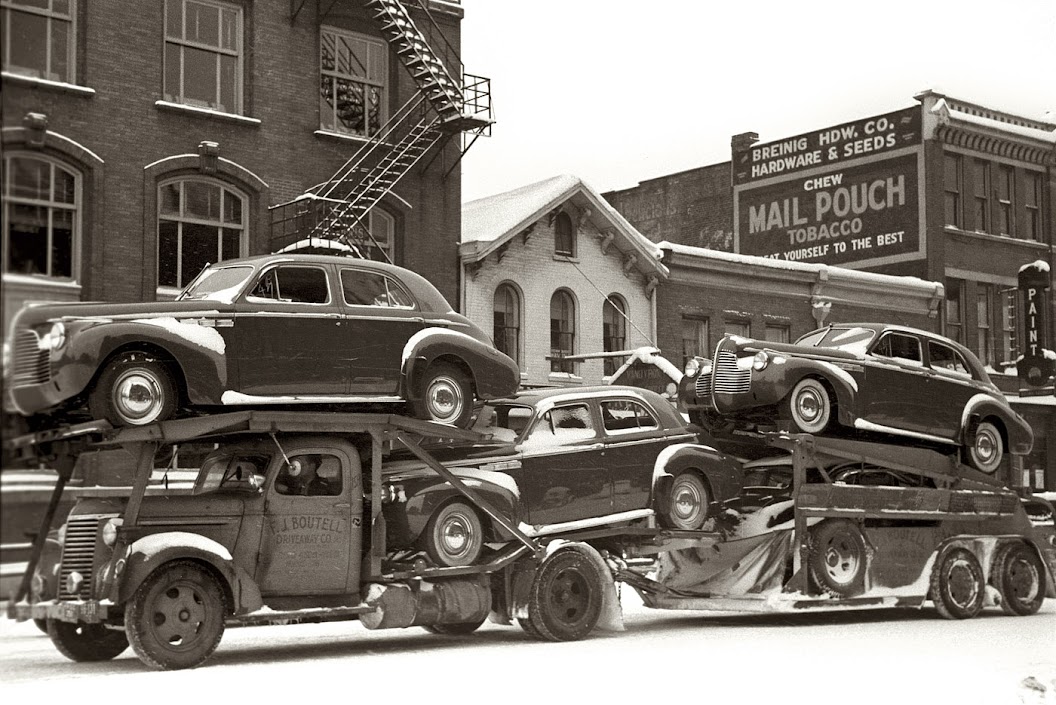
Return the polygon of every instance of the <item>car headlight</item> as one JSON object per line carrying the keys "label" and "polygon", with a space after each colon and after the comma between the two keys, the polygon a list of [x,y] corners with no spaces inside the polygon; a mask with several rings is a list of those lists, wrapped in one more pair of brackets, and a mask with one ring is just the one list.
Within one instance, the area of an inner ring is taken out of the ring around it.
{"label": "car headlight", "polygon": [[764,351],[760,351],[753,357],[752,368],[756,371],[760,371],[766,368],[770,360],[768,353]]}
{"label": "car headlight", "polygon": [[108,547],[113,547],[116,542],[119,527],[123,526],[123,519],[119,518],[112,518],[103,526],[102,537],[104,544]]}
{"label": "car headlight", "polygon": [[696,358],[691,358],[686,361],[684,372],[685,376],[691,377],[695,376],[700,372],[701,366],[700,360]]}
{"label": "car headlight", "polygon": [[58,350],[66,343],[66,331],[63,322],[55,322],[44,336],[39,340],[38,347],[43,350]]}

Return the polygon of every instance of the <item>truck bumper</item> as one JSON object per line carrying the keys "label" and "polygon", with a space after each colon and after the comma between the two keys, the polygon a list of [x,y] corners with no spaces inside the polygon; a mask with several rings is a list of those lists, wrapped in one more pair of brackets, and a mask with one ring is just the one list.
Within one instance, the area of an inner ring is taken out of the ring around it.
{"label": "truck bumper", "polygon": [[19,621],[25,621],[31,619],[54,619],[65,622],[99,623],[107,620],[113,605],[97,601],[60,602],[55,600],[30,604],[26,602],[8,603],[7,610],[7,618]]}

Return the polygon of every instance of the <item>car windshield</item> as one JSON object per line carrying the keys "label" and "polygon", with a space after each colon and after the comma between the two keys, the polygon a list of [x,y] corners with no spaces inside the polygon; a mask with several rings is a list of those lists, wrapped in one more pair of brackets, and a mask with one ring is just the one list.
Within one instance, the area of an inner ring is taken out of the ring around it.
{"label": "car windshield", "polygon": [[193,494],[204,494],[219,491],[257,492],[270,459],[265,455],[224,453],[219,455],[211,455],[204,461],[194,485]]}
{"label": "car windshield", "polygon": [[796,340],[796,345],[803,346],[837,349],[863,355],[876,334],[874,330],[858,327],[842,327],[830,326],[830,327],[809,333]]}
{"label": "car windshield", "polygon": [[223,303],[232,303],[240,290],[253,271],[253,267],[244,264],[244,266],[214,267],[205,270],[180,293],[176,300],[211,300]]}
{"label": "car windshield", "polygon": [[484,404],[480,409],[472,426],[472,430],[490,436],[494,439],[505,442],[515,442],[524,430],[533,413],[533,407],[523,405],[499,403],[501,404]]}

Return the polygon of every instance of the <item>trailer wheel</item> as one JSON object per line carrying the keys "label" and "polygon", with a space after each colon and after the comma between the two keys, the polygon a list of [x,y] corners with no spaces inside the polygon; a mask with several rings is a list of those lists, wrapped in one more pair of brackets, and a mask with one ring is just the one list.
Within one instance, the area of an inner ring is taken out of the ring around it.
{"label": "trailer wheel", "polygon": [[675,476],[665,497],[663,497],[658,508],[662,524],[666,527],[679,530],[699,530],[707,519],[710,500],[706,486],[697,473],[692,471],[684,471]]}
{"label": "trailer wheel", "polygon": [[808,540],[809,544],[808,559],[809,573],[815,586],[824,593],[839,597],[851,597],[864,591],[867,556],[865,540],[857,524],[847,519],[831,519],[819,523],[811,529]]}
{"label": "trailer wheel", "polygon": [[557,551],[544,561],[532,584],[529,597],[528,619],[540,638],[549,641],[575,641],[585,638],[595,627],[600,619],[604,586],[602,577],[594,563],[579,551],[566,549]]}
{"label": "trailer wheel", "polygon": [[1045,571],[1040,559],[1030,547],[1021,542],[1012,542],[1004,545],[996,552],[991,571],[990,582],[1000,593],[1002,610],[1008,614],[1022,616],[1034,614],[1040,609],[1045,597]]}
{"label": "trailer wheel", "polygon": [[224,592],[213,576],[191,561],[175,561],[161,567],[152,573],[136,591],[126,608],[125,622],[131,644],[139,658],[150,667],[161,670],[192,668],[201,664],[215,651],[223,634],[228,609]]}
{"label": "trailer wheel", "polygon": [[482,524],[476,512],[464,502],[453,501],[438,509],[430,519],[422,535],[425,550],[437,565],[448,567],[464,566],[473,564],[481,554],[484,541]]}
{"label": "trailer wheel", "polygon": [[829,394],[824,385],[816,379],[807,377],[801,380],[793,389],[787,398],[788,408],[793,424],[799,432],[817,434],[825,430],[829,424],[831,416],[832,404]]}
{"label": "trailer wheel", "polygon": [[472,634],[483,625],[487,618],[486,616],[478,621],[447,624],[441,624],[422,626],[426,631],[435,634],[441,635],[464,636]]}
{"label": "trailer wheel", "polygon": [[949,619],[966,619],[976,616],[982,610],[985,592],[985,577],[980,563],[973,553],[963,548],[953,548],[940,557],[939,561],[930,578],[930,595],[940,616]]}
{"label": "trailer wheel", "polygon": [[163,363],[144,353],[135,352],[123,355],[107,366],[89,395],[89,410],[93,417],[105,419],[115,426],[140,426],[166,420],[174,415],[177,405],[176,388],[169,370]]}
{"label": "trailer wheel", "polygon": [[111,660],[126,650],[129,643],[123,631],[109,629],[99,623],[88,624],[63,622],[55,619],[48,619],[46,630],[57,650],[72,661],[81,662],[94,662]]}
{"label": "trailer wheel", "polygon": [[471,419],[474,399],[472,385],[464,373],[454,365],[438,362],[428,366],[417,397],[411,404],[413,415],[417,418],[458,427],[465,427]]}

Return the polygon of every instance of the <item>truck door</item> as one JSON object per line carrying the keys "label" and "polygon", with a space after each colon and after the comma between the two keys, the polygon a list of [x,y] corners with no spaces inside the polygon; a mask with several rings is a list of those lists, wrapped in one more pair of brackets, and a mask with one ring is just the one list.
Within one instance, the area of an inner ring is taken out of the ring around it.
{"label": "truck door", "polygon": [[304,449],[289,454],[289,465],[279,456],[279,468],[268,488],[261,552],[257,565],[256,579],[263,595],[311,595],[345,593],[349,576],[350,561],[358,529],[353,527],[351,492],[356,489],[346,474],[347,458],[322,449]]}

